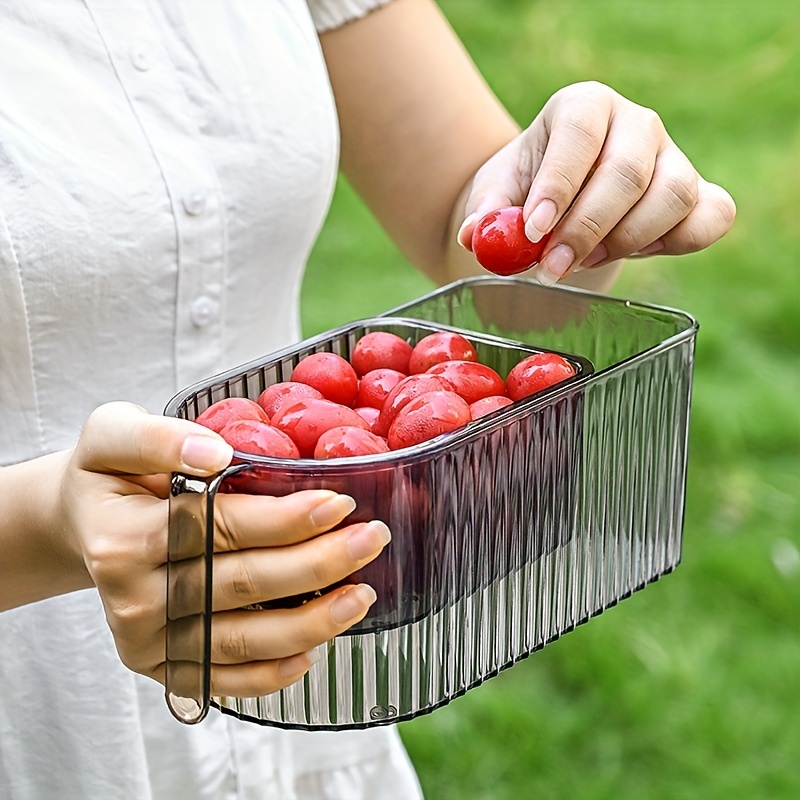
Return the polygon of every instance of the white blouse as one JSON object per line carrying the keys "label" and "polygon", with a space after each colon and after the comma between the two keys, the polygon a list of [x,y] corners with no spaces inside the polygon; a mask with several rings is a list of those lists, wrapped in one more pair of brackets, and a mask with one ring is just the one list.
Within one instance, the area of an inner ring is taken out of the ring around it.
{"label": "white blouse", "polygon": [[[159,413],[178,388],[293,342],[299,336],[298,300],[304,264],[327,211],[337,170],[338,136],[335,107],[316,33],[356,18],[386,0],[5,0],[0,9],[0,464],[10,464],[73,445],[85,416],[101,402],[126,398]],[[184,727],[169,715],[160,685],[129,672],[118,659],[96,592],[88,590],[0,614],[0,797],[12,800],[186,800],[259,798],[344,800],[419,797],[419,787],[394,729],[338,733],[283,732],[212,713],[202,725]]]}

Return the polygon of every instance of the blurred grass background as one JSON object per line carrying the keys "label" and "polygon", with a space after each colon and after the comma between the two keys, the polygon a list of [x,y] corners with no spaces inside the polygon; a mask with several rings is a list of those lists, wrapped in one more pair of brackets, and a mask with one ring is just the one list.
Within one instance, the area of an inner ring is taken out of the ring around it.
{"label": "blurred grass background", "polygon": [[[526,0],[442,0],[441,6],[491,85],[523,126],[528,123],[551,93],[567,83],[593,78],[658,111],[671,134],[704,175],[731,190],[739,208],[736,226],[725,239],[701,254],[631,263],[614,290],[615,295],[681,308],[699,318],[683,562],[674,573],[446,707],[400,728],[429,800],[496,800],[530,798],[643,800],[800,798],[800,143],[800,3],[641,0],[545,2]],[[330,216],[311,259],[302,301],[307,334],[380,311],[427,291],[431,285],[406,263],[344,182],[339,184]]]}

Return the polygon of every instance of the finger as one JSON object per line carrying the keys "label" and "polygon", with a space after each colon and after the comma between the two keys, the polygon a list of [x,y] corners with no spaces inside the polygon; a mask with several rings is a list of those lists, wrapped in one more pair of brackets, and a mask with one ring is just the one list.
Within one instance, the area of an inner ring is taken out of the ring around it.
{"label": "finger", "polygon": [[603,239],[580,263],[585,267],[599,266],[639,251],[669,231],[689,215],[699,201],[698,175],[686,156],[671,143],[658,155],[650,185],[642,197]]}
{"label": "finger", "polygon": [[614,93],[605,86],[596,91],[586,91],[580,84],[557,92],[543,109],[541,125],[548,136],[543,157],[533,179],[524,205],[523,216],[526,221],[526,234],[531,241],[538,242],[553,229],[570,207],[593,169],[607,136],[612,114]]}
{"label": "finger", "polygon": [[662,144],[657,126],[641,122],[641,114],[633,115],[622,112],[616,116],[594,171],[572,206],[553,231],[537,274],[537,280],[546,285],[551,285],[561,278],[574,266],[582,262],[640,199],[644,196],[653,178],[658,153]]}
{"label": "finger", "polygon": [[91,414],[84,427],[75,452],[79,467],[85,470],[99,472],[118,472],[136,475],[145,475],[178,471],[205,476],[218,472],[230,463],[234,450],[217,434],[190,421],[150,414],[138,405],[122,402],[113,402],[101,406]]}
{"label": "finger", "polygon": [[[381,521],[351,526],[311,542],[292,547],[227,554],[214,559],[214,575],[212,636],[217,643],[216,650],[212,647],[212,660],[228,663],[285,657],[313,647],[341,632],[363,617],[375,598],[374,590],[365,584],[354,593],[352,586],[343,587],[296,609],[275,609],[261,612],[240,611],[243,606],[311,592],[338,583],[376,557],[391,538],[388,528]],[[163,629],[166,615],[164,597],[165,567],[139,577],[134,586],[117,572],[104,579],[103,604],[123,663],[140,672],[163,659],[164,648]],[[184,639],[192,642],[199,634],[196,617],[185,618]]]}
{"label": "finger", "polygon": [[215,611],[235,609],[258,603],[315,591],[336,584],[374,559],[391,540],[390,531],[382,521],[356,524],[303,543],[287,547],[252,549],[244,553],[227,553],[214,558],[214,588],[213,599]]}
{"label": "finger", "polygon": [[[319,650],[312,650],[283,659],[255,661],[231,665],[222,665],[212,664],[210,670],[210,692],[212,696],[245,697],[257,697],[274,693],[298,681],[320,658]],[[165,686],[166,680],[166,668],[163,661],[154,666],[139,666],[137,670]],[[187,662],[188,672],[193,677],[196,673],[196,664]],[[180,675],[181,662],[173,664],[173,681],[176,669]],[[185,689],[186,693],[193,691],[194,676]],[[172,686],[173,690],[180,692],[180,687]]]}
{"label": "finger", "polygon": [[536,159],[537,166],[541,154],[534,156],[523,144],[523,139],[519,137],[492,157],[479,169],[474,178],[465,202],[465,218],[457,234],[457,240],[460,245],[472,251],[472,235],[476,224],[488,213],[497,209],[520,205],[523,201],[530,183],[530,176],[533,171],[532,158]]}
{"label": "finger", "polygon": [[258,697],[271,694],[289,686],[302,678],[320,657],[318,650],[311,650],[306,653],[298,654],[281,660],[258,661],[226,666],[212,665],[210,674],[211,696],[246,697]]}
{"label": "finger", "polygon": [[282,546],[305,540],[333,527],[343,521],[355,508],[355,502],[351,497],[328,490],[306,490],[280,497],[230,494],[217,496],[215,500],[215,551],[220,552],[252,548]]}
{"label": "finger", "polygon": [[364,617],[376,598],[375,592],[367,583],[341,587],[298,607],[285,609],[225,611],[214,614],[212,625],[211,659],[214,664],[231,664],[284,658],[307,651],[343,632]]}
{"label": "finger", "polygon": [[646,255],[658,252],[662,254],[679,255],[697,252],[712,244],[723,236],[733,224],[736,214],[735,203],[729,193],[720,186],[700,179],[698,187],[698,202],[687,217],[658,240],[656,244],[664,244],[656,249],[644,248]]}

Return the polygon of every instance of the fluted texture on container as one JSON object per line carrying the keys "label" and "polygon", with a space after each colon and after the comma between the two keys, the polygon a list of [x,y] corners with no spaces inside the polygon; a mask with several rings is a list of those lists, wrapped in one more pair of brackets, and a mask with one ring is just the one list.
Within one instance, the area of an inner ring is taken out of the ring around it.
{"label": "fluted texture on container", "polygon": [[[294,728],[327,729],[365,727],[409,719],[443,705],[676,567],[680,561],[690,392],[696,324],[686,315],[563,290],[546,290],[525,281],[488,279],[462,282],[393,312],[582,355],[592,360],[597,373],[558,396],[479,435],[394,466],[364,498],[394,497],[378,514],[396,531],[390,561],[394,571],[378,566],[369,577],[382,597],[372,618],[322,647],[323,657],[302,681],[267,698],[214,698],[222,711],[265,724]],[[292,490],[306,485],[295,476],[284,475]]]}
{"label": "fluted texture on container", "polygon": [[[270,697],[245,699],[217,698],[220,706],[238,715],[293,727],[357,727],[410,718],[444,704],[673,569],[680,559],[683,504],[683,479],[691,343],[685,343],[590,384],[585,395],[581,463],[573,507],[541,499],[564,485],[532,486],[524,478],[531,474],[557,475],[560,470],[530,460],[551,460],[574,466],[573,455],[564,452],[571,436],[556,420],[552,407],[541,410],[537,424],[522,424],[511,442],[503,436],[479,446],[480,453],[463,454],[465,459],[484,459],[487,469],[480,477],[460,458],[444,459],[436,466],[434,515],[452,513],[451,528],[464,550],[444,549],[431,577],[432,594],[445,595],[471,573],[481,586],[415,623],[380,632],[340,637],[323,648],[324,656],[301,682]],[[555,544],[541,553],[543,541]]]}

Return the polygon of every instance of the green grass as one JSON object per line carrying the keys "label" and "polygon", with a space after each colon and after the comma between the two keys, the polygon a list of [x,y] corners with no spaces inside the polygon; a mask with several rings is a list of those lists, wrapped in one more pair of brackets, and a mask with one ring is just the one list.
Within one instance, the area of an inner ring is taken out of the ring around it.
{"label": "green grass", "polygon": [[[800,355],[800,5],[796,2],[561,2],[449,0],[441,4],[492,86],[523,125],[554,90],[577,80],[598,79],[659,112],[673,137],[706,176],[728,187],[738,204],[738,222],[729,236],[702,254],[630,264],[614,294],[685,309],[699,318],[683,562],[677,571],[443,709],[400,727],[430,800],[500,800],[521,798],[711,800],[779,800],[800,797]],[[340,183],[327,224],[311,259],[304,294],[304,322],[308,333],[382,310],[426,291],[431,286],[403,260],[345,183]]]}

